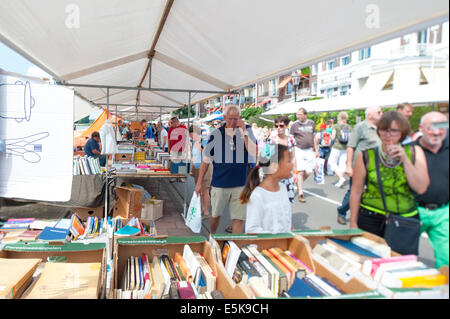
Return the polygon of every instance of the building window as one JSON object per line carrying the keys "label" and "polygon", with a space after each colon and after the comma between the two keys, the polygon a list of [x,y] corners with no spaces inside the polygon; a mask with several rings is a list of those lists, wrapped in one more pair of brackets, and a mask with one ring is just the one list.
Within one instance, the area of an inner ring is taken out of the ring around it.
{"label": "building window", "polygon": [[313,83],[312,88],[312,95],[316,95],[317,93],[317,83]]}
{"label": "building window", "polygon": [[318,71],[318,64],[313,64],[315,65],[312,65],[311,71],[311,75],[316,75]]}
{"label": "building window", "polygon": [[341,59],[341,64],[344,66],[349,64],[350,62],[350,56],[346,56]]}
{"label": "building window", "polygon": [[347,85],[341,87],[340,95],[343,96],[348,94],[348,92],[349,86]]}
{"label": "building window", "polygon": [[277,96],[277,79],[274,79],[270,81],[270,90],[271,96]]}
{"label": "building window", "polygon": [[359,59],[360,61],[363,60],[367,59],[371,57],[371,49],[369,46],[368,48],[362,49],[359,51]]}
{"label": "building window", "polygon": [[327,98],[329,98],[333,97],[333,88],[329,88],[327,91]]}
{"label": "building window", "polygon": [[288,95],[292,94],[293,88],[293,86],[289,81],[286,88],[286,95]]}
{"label": "building window", "polygon": [[333,59],[331,62],[330,60],[327,64],[327,70],[333,70],[334,68],[335,63]]}
{"label": "building window", "polygon": [[424,30],[423,30],[419,32],[418,33],[418,42],[419,44],[423,44],[428,42],[428,29]]}

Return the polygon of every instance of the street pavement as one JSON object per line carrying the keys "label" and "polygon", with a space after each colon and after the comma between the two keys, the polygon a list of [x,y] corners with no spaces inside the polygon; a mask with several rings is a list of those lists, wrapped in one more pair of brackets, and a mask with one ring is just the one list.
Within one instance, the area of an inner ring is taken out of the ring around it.
{"label": "street pavement", "polygon": [[[312,175],[304,182],[304,194],[306,203],[301,203],[296,199],[293,205],[293,213],[292,222],[295,229],[300,229],[304,230],[311,229],[318,229],[327,225],[333,229],[348,229],[349,225],[342,225],[337,222],[337,208],[340,204],[348,188],[348,181],[340,189],[333,185],[339,179],[335,176],[325,176],[325,184],[319,184],[315,183]],[[422,234],[420,241],[419,254],[419,260],[434,268],[434,253],[427,236]],[[175,183],[171,184],[174,190],[179,194],[178,198],[183,201],[185,191],[185,186],[187,186],[187,192],[186,209],[187,209],[195,187],[193,178],[189,176],[185,183]],[[221,218],[217,233],[226,233],[225,228],[231,225],[229,211],[227,207]],[[203,220],[202,234],[207,237],[209,236],[209,220]],[[347,213],[347,221],[349,220],[350,212]]]}

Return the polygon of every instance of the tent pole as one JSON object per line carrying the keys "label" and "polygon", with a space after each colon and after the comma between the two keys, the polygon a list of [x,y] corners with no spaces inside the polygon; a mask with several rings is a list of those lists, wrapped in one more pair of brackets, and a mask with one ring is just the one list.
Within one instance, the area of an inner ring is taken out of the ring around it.
{"label": "tent pole", "polygon": [[190,120],[191,102],[191,92],[189,92],[188,95],[188,120],[187,124],[188,124],[186,132],[186,141],[185,145],[186,157],[186,168],[187,166],[185,182],[184,199],[184,205],[183,203],[184,211],[184,218],[186,218],[187,208],[186,206],[187,202],[187,191],[188,181],[187,181],[189,173],[188,171],[189,155],[189,148],[190,144],[189,135]]}
{"label": "tent pole", "polygon": [[[108,169],[108,155],[106,155],[106,164],[105,162],[106,168],[106,173],[105,180],[106,184],[105,195],[105,209],[104,224],[106,228],[106,223],[108,215],[108,174],[109,174]],[[108,122],[109,110],[109,87],[107,90],[107,120]]]}

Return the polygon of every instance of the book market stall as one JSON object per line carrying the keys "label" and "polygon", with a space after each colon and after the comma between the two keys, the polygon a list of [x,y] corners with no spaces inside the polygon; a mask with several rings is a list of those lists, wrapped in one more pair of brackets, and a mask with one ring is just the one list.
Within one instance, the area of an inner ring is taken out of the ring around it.
{"label": "book market stall", "polygon": [[[48,73],[52,80],[37,79],[0,70],[0,214],[10,209],[6,203],[13,201],[17,209],[0,223],[0,299],[152,299],[218,299],[264,299],[431,298],[448,299],[448,266],[437,269],[426,266],[411,255],[402,256],[391,250],[381,238],[353,229],[342,231],[327,229],[293,231],[285,234],[227,234],[180,236],[159,231],[156,225],[169,203],[161,200],[161,183],[169,179],[186,179],[191,169],[189,152],[167,152],[153,139],[135,138],[119,143],[113,130],[119,117],[129,121],[163,121],[163,115],[175,116],[172,112],[187,107],[187,128],[200,118],[189,117],[193,106],[211,98],[228,94],[240,95],[252,84],[323,61],[448,20],[448,3],[442,0],[431,1],[425,7],[422,0],[374,1],[330,1],[325,11],[321,3],[300,1],[138,0],[118,2],[81,0],[69,5],[64,1],[5,0],[0,2],[0,41]],[[103,167],[99,160],[74,152],[74,95],[107,112],[104,125],[99,129],[112,143],[111,149],[102,139],[102,154],[107,158]],[[65,208],[59,216],[40,218],[39,214],[49,206]],[[184,221],[188,212],[187,182],[184,186],[183,207],[177,213]],[[307,33],[299,29],[299,14],[303,11],[302,23],[313,26]],[[156,188],[151,193],[137,183],[143,179]],[[36,203],[25,216],[19,203]],[[273,22],[254,25],[255,21],[265,21],[269,15]],[[291,36],[280,36],[287,30],[294,30]],[[267,39],[277,39],[276,45],[268,45]],[[378,15],[381,10],[384,16],[380,25]]]}

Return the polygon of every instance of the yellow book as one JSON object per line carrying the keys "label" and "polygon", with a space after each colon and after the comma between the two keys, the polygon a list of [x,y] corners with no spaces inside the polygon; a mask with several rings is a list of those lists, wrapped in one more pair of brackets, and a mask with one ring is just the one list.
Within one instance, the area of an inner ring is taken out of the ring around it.
{"label": "yellow book", "polygon": [[445,285],[447,280],[445,276],[441,274],[437,274],[439,275],[432,275],[415,277],[403,278],[399,278],[402,282],[402,287],[405,288],[430,288],[438,286]]}

